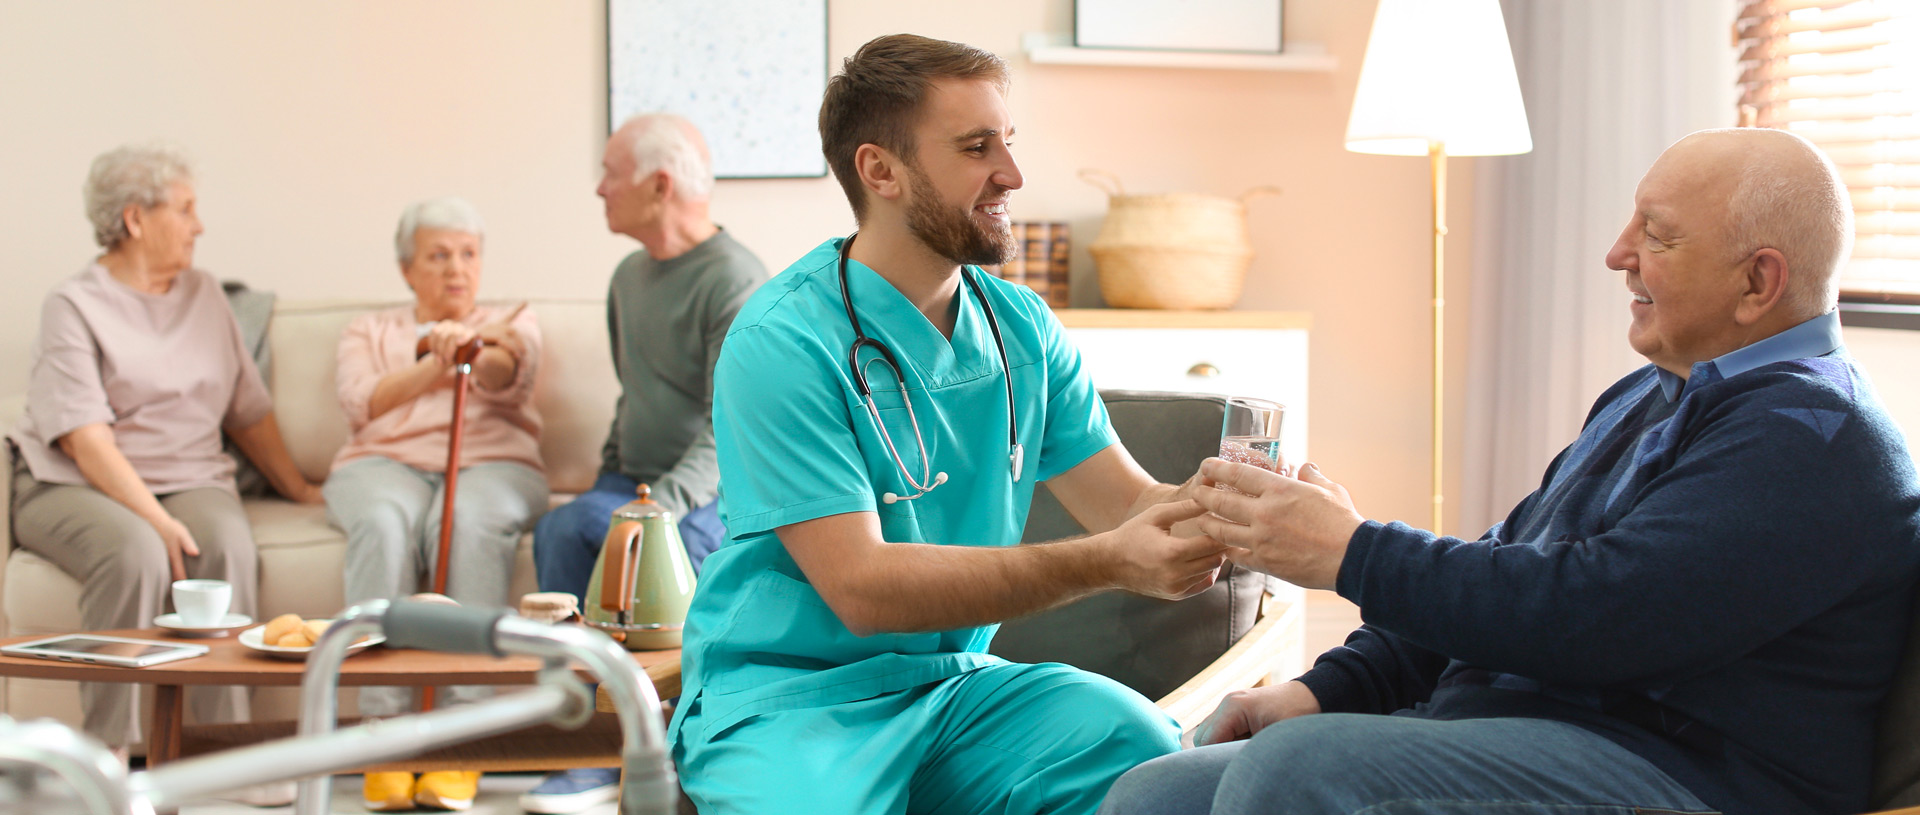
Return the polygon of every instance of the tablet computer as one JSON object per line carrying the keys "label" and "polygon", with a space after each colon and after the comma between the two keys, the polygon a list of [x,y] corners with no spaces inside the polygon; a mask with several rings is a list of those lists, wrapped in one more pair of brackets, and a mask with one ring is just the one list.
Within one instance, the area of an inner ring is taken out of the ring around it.
{"label": "tablet computer", "polygon": [[206,655],[210,650],[207,646],[88,634],[70,634],[56,636],[0,647],[0,652],[12,656],[33,657],[125,667],[143,667]]}

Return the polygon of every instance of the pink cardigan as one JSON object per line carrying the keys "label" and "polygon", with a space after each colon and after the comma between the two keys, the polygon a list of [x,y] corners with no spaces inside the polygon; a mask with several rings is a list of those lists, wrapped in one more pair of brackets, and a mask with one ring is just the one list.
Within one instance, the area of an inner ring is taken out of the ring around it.
{"label": "pink cardigan", "polygon": [[[377,383],[387,375],[413,364],[419,333],[411,305],[360,316],[351,323],[339,338],[336,379],[339,399],[354,434],[334,458],[333,469],[358,458],[381,455],[425,472],[445,472],[456,378],[450,369],[431,390],[370,420],[369,401]],[[537,442],[542,423],[531,401],[542,345],[537,321],[529,309],[512,323],[527,347],[512,382],[500,391],[486,391],[470,376],[461,457],[462,465],[499,461],[515,462],[544,471]],[[476,327],[504,318],[506,310],[480,304],[461,322]]]}

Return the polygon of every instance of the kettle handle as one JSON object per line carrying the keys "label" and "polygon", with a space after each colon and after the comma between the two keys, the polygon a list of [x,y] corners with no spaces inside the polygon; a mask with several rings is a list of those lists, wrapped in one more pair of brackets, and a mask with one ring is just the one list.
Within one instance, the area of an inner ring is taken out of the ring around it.
{"label": "kettle handle", "polygon": [[606,557],[602,578],[601,607],[608,611],[624,612],[631,610],[635,568],[638,564],[638,548],[643,526],[639,521],[624,521],[613,528],[608,539]]}

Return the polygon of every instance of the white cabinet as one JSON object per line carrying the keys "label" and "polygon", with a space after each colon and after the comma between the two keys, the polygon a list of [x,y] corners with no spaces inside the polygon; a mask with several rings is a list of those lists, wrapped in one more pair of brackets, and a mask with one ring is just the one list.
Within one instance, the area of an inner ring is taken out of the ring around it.
{"label": "white cabinet", "polygon": [[1283,455],[1292,462],[1307,461],[1307,344],[1310,316],[1303,313],[1236,311],[1213,312],[1100,309],[1075,309],[1055,312],[1080,350],[1090,378],[1099,388],[1197,392],[1256,397],[1278,402],[1286,407],[1282,428]]}

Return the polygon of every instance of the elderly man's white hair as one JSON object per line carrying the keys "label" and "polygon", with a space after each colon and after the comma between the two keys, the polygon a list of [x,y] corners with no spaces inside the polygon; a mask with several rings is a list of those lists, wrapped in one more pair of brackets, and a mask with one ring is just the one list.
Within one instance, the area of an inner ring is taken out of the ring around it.
{"label": "elderly man's white hair", "polygon": [[395,232],[395,249],[400,264],[405,267],[412,261],[415,249],[414,235],[420,229],[446,229],[473,234],[484,243],[484,222],[474,206],[462,198],[447,196],[415,202],[404,209]]}
{"label": "elderly man's white hair", "polygon": [[181,151],[169,145],[155,144],[139,146],[123,146],[101,154],[92,163],[83,191],[84,206],[98,244],[111,252],[130,236],[123,215],[128,206],[149,208],[166,202],[173,183],[192,178],[191,166]]}
{"label": "elderly man's white hair", "polygon": [[657,171],[665,171],[672,182],[676,198],[685,201],[702,201],[710,197],[714,182],[709,155],[696,127],[684,117],[668,113],[651,113],[634,116],[620,126],[627,135],[627,144],[636,166],[633,178],[636,182]]}
{"label": "elderly man's white hair", "polygon": [[1854,218],[1849,194],[1831,158],[1804,137],[1783,130],[1736,128],[1707,131],[1695,135],[1730,134],[1753,143],[1755,149],[1743,152],[1740,176],[1728,201],[1727,243],[1741,259],[1762,248],[1777,248],[1787,260],[1790,278],[1781,303],[1793,313],[1809,318],[1832,310],[1838,303],[1838,272],[1850,257],[1854,235]]}

